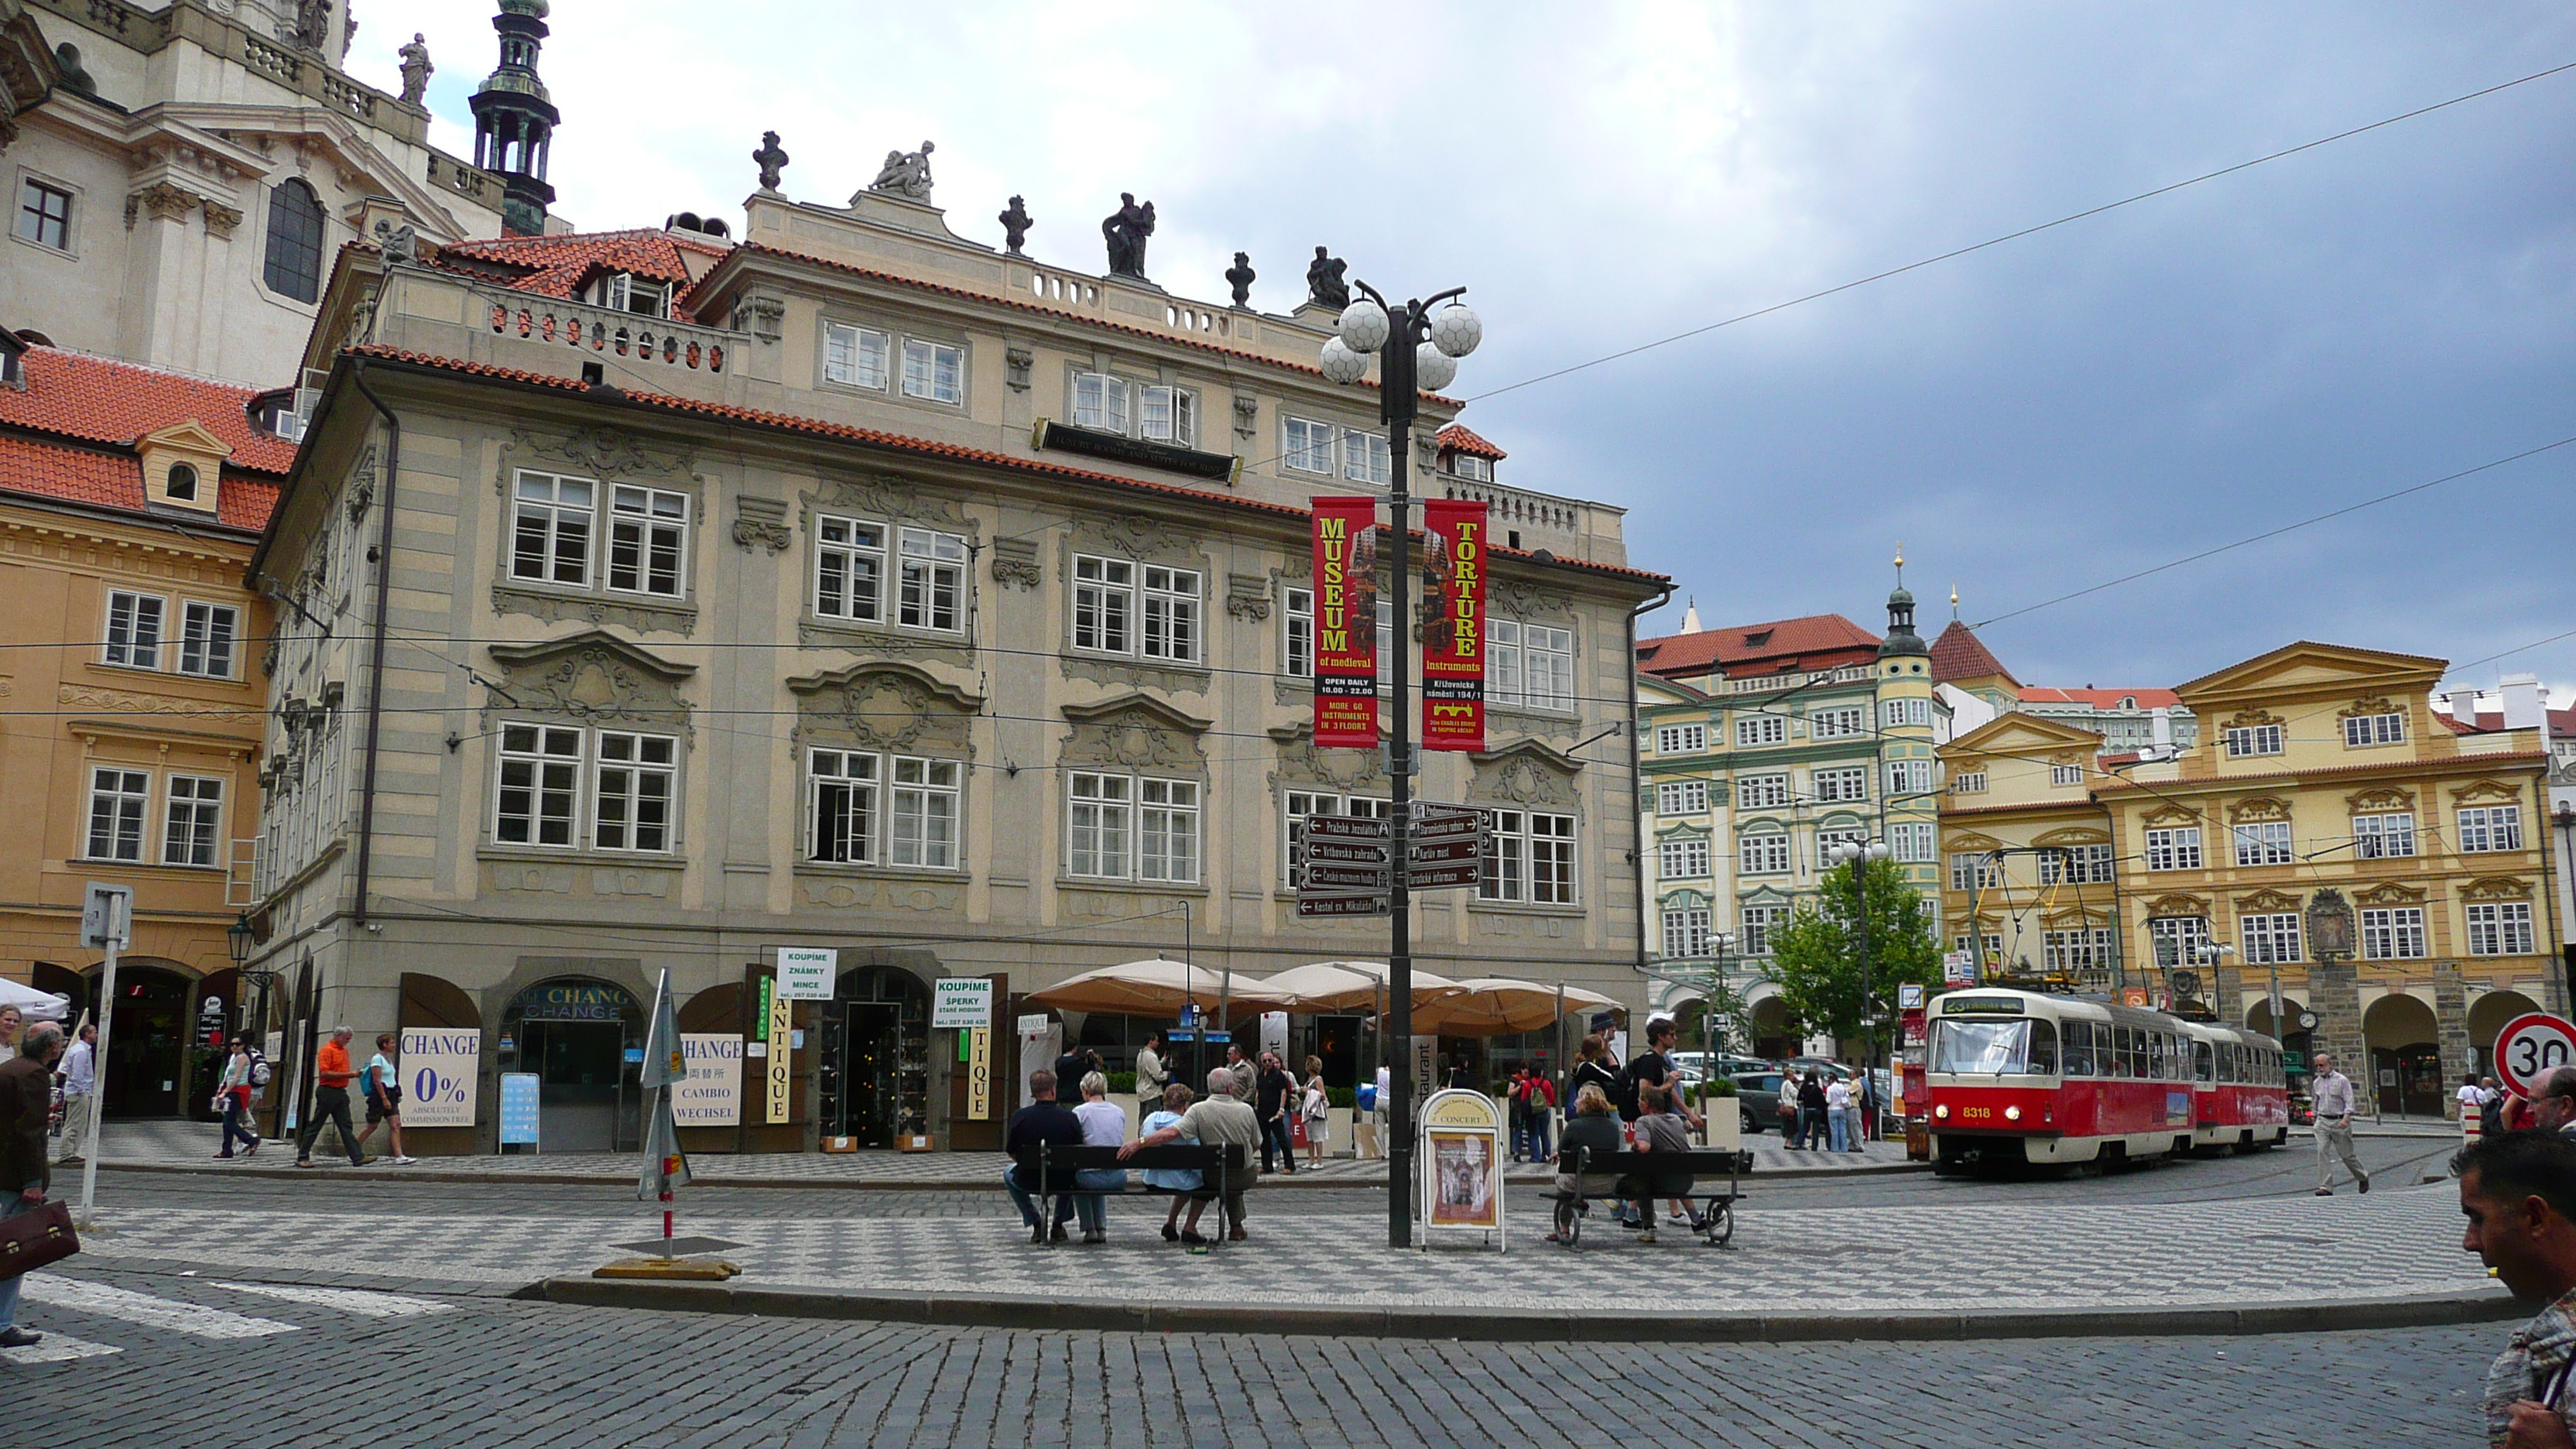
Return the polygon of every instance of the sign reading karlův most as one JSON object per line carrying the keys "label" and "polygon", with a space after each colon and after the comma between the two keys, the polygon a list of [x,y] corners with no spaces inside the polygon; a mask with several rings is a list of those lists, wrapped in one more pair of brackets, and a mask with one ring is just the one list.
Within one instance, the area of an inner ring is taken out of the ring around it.
{"label": "sign reading karl\u016fv most", "polygon": [[520,996],[521,1018],[528,1021],[582,1021],[617,1022],[638,1010],[632,996],[619,987],[592,984],[560,983],[531,988]]}

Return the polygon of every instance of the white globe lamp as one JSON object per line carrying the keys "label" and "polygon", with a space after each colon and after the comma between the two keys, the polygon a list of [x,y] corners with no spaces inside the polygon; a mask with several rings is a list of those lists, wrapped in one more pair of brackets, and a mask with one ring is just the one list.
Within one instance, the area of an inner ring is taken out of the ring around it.
{"label": "white globe lamp", "polygon": [[1442,352],[1431,343],[1425,342],[1417,346],[1415,354],[1415,382],[1419,388],[1436,392],[1448,386],[1457,376],[1457,364],[1454,358]]}
{"label": "white globe lamp", "polygon": [[1338,325],[1338,339],[1352,352],[1364,355],[1375,353],[1384,345],[1391,332],[1390,320],[1385,310],[1374,301],[1364,298],[1355,301],[1341,312]]}
{"label": "white globe lamp", "polygon": [[1476,313],[1462,304],[1453,303],[1435,313],[1429,323],[1429,338],[1432,345],[1449,358],[1462,358],[1474,352],[1481,342],[1483,325]]}
{"label": "white globe lamp", "polygon": [[1345,385],[1358,383],[1365,377],[1369,366],[1369,357],[1350,349],[1339,336],[1327,340],[1320,351],[1319,366],[1327,379],[1337,384]]}

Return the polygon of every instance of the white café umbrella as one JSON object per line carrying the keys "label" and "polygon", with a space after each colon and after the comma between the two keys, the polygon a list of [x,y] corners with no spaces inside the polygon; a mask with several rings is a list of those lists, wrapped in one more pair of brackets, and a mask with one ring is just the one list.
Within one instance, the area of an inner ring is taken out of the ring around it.
{"label": "white caf\u00e9 umbrella", "polygon": [[1483,1037],[1553,1028],[1565,1014],[1618,1007],[1614,999],[1579,988],[1502,978],[1479,978],[1461,981],[1427,1006],[1417,1006],[1414,1027],[1418,1033],[1473,1037]]}
{"label": "white caf\u00e9 umbrella", "polygon": [[69,997],[44,992],[24,983],[0,978],[0,1007],[16,1007],[27,1019],[61,1021],[67,1017],[69,1006]]}
{"label": "white caf\u00e9 umbrella", "polygon": [[[1254,983],[1251,988],[1281,998],[1287,1010],[1308,1014],[1330,1014],[1360,1011],[1376,1014],[1384,1011],[1391,966],[1381,961],[1335,960],[1310,963],[1286,970]],[[1450,979],[1416,969],[1411,973],[1413,1005],[1417,1012],[1456,987]]]}
{"label": "white caf\u00e9 umbrella", "polygon": [[[1228,973],[1220,969],[1156,957],[1086,971],[1027,996],[1028,1003],[1061,1011],[1120,1013],[1155,1016],[1176,1016],[1186,1003],[1212,1013],[1229,994]],[[1231,1004],[1277,1008],[1284,1004],[1263,986],[1247,983],[1233,983],[1230,989]]]}

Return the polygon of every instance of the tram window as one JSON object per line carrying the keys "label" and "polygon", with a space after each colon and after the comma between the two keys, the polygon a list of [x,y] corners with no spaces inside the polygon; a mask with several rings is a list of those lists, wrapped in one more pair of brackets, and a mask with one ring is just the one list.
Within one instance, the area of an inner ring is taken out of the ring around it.
{"label": "tram window", "polygon": [[2216,1080],[2215,1053],[2212,1044],[2204,1041],[2194,1041],[2193,1052],[2197,1080],[2205,1085]]}
{"label": "tram window", "polygon": [[2218,1080],[2222,1083],[2235,1083],[2238,1079],[2238,1049],[2234,1043],[2220,1043],[2217,1049],[2217,1060]]}
{"label": "tram window", "polygon": [[2057,1043],[2055,1026],[2048,1020],[2038,1019],[2031,1022],[2028,1043],[2028,1073],[2036,1075],[2057,1075]]}
{"label": "tram window", "polygon": [[2063,1075],[2068,1078],[2094,1076],[2092,1037],[2090,1024],[2076,1021],[2069,1021],[2063,1024],[2064,1046]]}
{"label": "tram window", "polygon": [[2113,1075],[2119,1078],[2130,1078],[2136,1076],[2140,1060],[2135,1029],[2124,1026],[2114,1026],[2113,1031]]}

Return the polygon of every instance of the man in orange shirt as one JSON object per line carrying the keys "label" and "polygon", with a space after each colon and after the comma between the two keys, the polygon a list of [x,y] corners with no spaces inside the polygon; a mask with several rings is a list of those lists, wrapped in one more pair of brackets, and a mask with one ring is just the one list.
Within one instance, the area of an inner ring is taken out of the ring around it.
{"label": "man in orange shirt", "polygon": [[336,1124],[341,1142],[348,1148],[353,1166],[363,1166],[376,1159],[361,1155],[358,1136],[351,1119],[348,1087],[355,1074],[346,1048],[354,1033],[346,1026],[335,1028],[318,1052],[315,1065],[318,1084],[312,1115],[304,1126],[295,1167],[312,1168],[311,1149],[326,1119]]}

